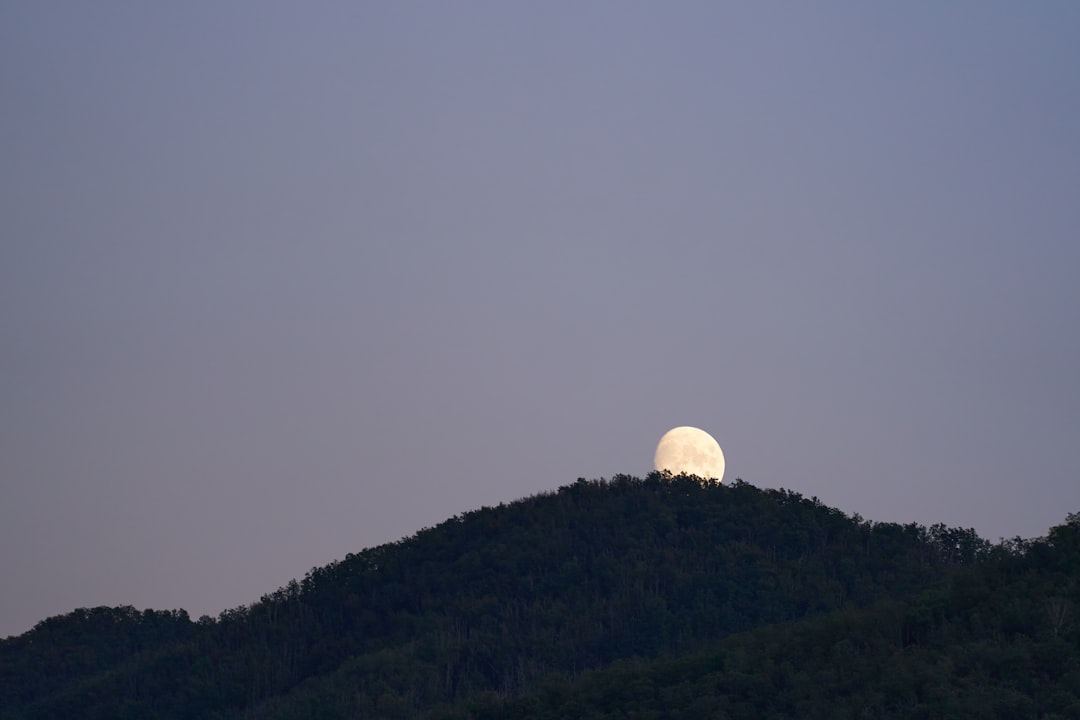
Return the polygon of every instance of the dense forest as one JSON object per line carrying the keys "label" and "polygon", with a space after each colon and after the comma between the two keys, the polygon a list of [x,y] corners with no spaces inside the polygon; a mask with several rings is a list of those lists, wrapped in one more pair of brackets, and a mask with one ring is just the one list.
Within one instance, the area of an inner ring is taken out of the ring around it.
{"label": "dense forest", "polygon": [[312,571],[254,603],[193,621],[184,611],[140,611],[130,607],[84,609],[44,620],[24,635],[0,640],[0,720],[43,718],[425,718],[445,720],[500,718],[1080,718],[1080,515],[1071,514],[1042,538],[989,543],[969,529],[871,522],[786,490],[762,490],[740,480],[726,485],[656,474],[576,483],[520,501],[466,513],[396,543],[371,548]]}

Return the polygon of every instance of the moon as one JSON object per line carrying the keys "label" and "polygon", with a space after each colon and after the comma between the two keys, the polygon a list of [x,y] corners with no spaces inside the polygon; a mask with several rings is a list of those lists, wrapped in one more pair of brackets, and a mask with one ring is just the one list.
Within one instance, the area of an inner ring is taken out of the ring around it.
{"label": "moon", "polygon": [[676,475],[681,474],[694,475],[704,479],[715,479],[722,482],[725,468],[725,461],[723,453],[717,441],[708,433],[698,428],[687,426],[680,426],[670,430],[661,437],[656,449],[654,459],[654,468],[658,471],[666,470]]}

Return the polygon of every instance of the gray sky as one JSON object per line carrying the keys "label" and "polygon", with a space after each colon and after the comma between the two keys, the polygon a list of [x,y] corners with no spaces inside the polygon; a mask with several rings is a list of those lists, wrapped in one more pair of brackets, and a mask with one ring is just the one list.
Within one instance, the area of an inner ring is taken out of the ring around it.
{"label": "gray sky", "polygon": [[647,473],[656,441],[667,428],[688,423],[710,431],[726,451],[729,478],[796,490],[870,519],[970,526],[987,538],[1040,535],[1080,506],[1080,201],[1080,5],[1074,2],[708,3],[25,2],[0,6],[0,637],[25,631],[43,617],[97,604],[186,609],[195,617],[250,602],[314,567],[476,508],[555,488],[576,478]]}

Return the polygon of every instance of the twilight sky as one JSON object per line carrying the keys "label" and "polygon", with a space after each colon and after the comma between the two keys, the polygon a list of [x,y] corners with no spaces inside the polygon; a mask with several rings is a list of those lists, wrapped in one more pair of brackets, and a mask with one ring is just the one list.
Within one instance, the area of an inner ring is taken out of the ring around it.
{"label": "twilight sky", "polygon": [[347,553],[402,537],[461,512],[556,488],[577,478],[647,473],[659,436],[672,425],[693,424],[712,432],[727,454],[727,478],[795,490],[874,520],[973,526],[984,537],[1038,536],[1080,507],[1080,10],[1078,2],[722,3],[708,2],[359,2],[5,3],[0,9],[0,638],[77,607],[126,604],[217,615]]}

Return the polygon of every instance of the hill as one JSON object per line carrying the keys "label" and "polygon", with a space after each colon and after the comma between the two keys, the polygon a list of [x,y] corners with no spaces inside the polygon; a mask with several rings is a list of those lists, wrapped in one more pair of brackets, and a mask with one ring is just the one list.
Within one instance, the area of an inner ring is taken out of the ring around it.
{"label": "hill", "polygon": [[[1011,708],[1009,717],[1080,717],[1076,608],[1080,607],[1080,519],[1074,516],[1043,539],[991,545],[970,530],[870,522],[785,490],[762,490],[740,481],[725,485],[656,475],[577,482],[554,492],[464,514],[396,543],[372,548],[317,569],[254,603],[192,622],[184,612],[97,607],[46,620],[24,635],[0,642],[0,718],[230,718],[731,717],[836,717],[837,697],[850,698],[850,717],[930,717],[930,708],[957,708],[976,690],[985,705]],[[1053,669],[1022,683],[995,670],[1005,659]]]}

